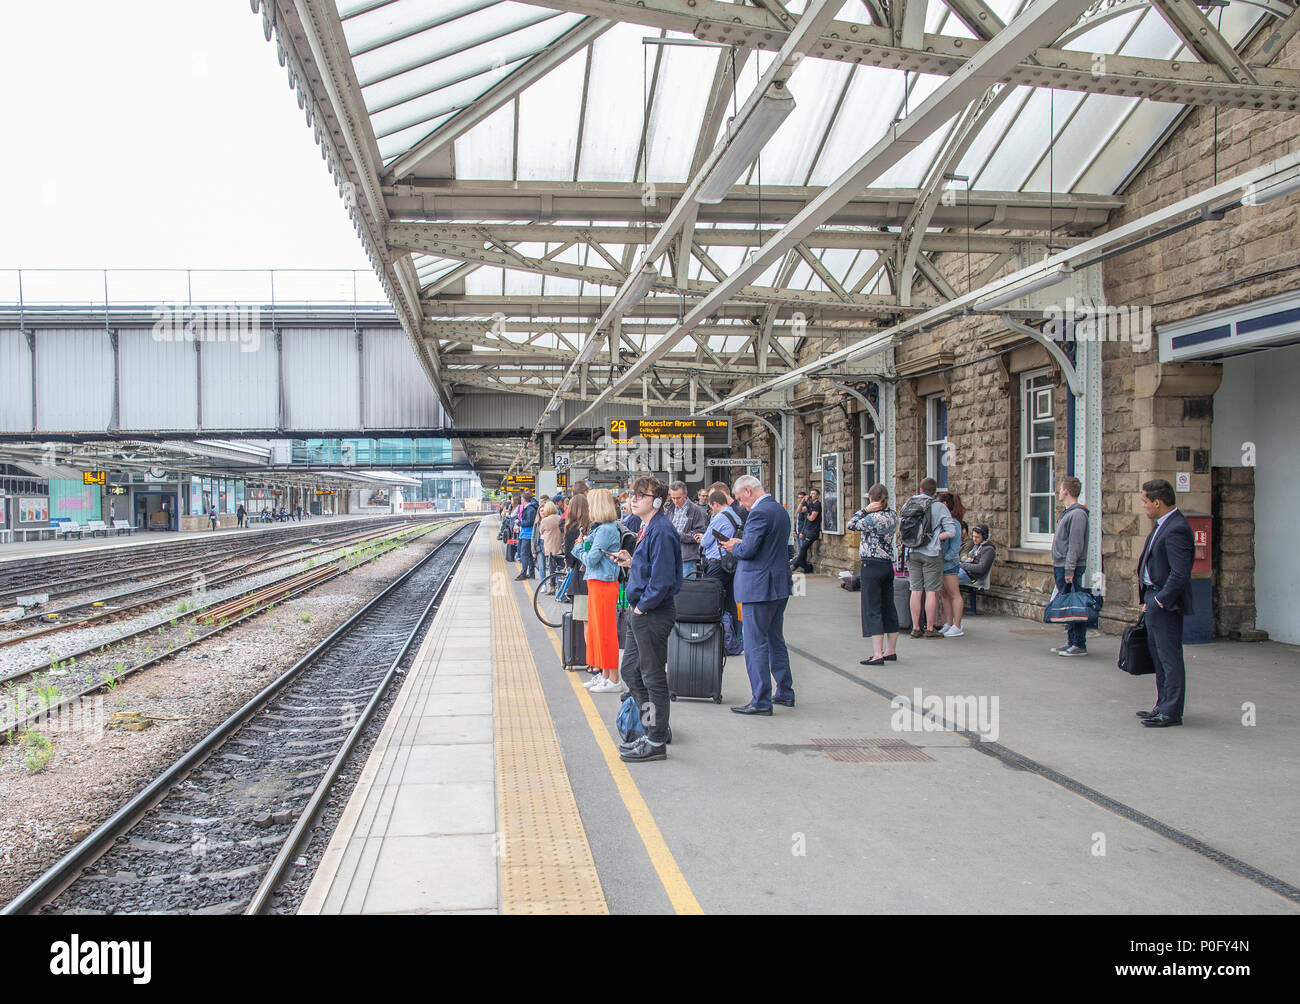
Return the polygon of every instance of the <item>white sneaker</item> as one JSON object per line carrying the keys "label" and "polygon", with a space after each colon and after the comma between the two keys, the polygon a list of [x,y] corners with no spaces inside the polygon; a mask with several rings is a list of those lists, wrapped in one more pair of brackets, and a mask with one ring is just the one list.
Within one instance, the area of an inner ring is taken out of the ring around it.
{"label": "white sneaker", "polygon": [[948,623],[944,623],[940,629],[940,633],[946,636],[953,625]]}
{"label": "white sneaker", "polygon": [[957,637],[964,636],[964,631],[955,625],[951,625],[947,630],[943,631],[944,637]]}
{"label": "white sneaker", "polygon": [[599,683],[603,682],[604,678],[601,676],[594,676],[583,684],[584,688],[591,689]]}
{"label": "white sneaker", "polygon": [[603,679],[589,690],[593,693],[620,692],[624,689],[622,684],[605,679]]}

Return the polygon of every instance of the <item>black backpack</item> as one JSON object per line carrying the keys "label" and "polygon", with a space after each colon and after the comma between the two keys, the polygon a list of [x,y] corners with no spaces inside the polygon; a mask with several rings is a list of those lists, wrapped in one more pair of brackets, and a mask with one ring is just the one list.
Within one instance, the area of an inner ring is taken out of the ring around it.
{"label": "black backpack", "polygon": [[904,505],[899,514],[899,539],[902,545],[908,548],[920,548],[930,543],[934,534],[931,518],[931,508],[936,500],[923,495],[917,495],[909,499]]}
{"label": "black backpack", "polygon": [[[728,551],[719,548],[720,558],[718,562],[724,573],[732,576],[738,568],[738,559]],[[733,537],[740,534],[741,528],[734,514],[728,510],[723,510],[726,514],[733,527]]]}

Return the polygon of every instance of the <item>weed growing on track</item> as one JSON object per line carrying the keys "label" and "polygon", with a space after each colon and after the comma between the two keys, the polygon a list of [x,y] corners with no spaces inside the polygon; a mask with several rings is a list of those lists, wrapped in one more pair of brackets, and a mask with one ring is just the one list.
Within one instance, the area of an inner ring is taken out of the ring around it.
{"label": "weed growing on track", "polygon": [[300,618],[300,621],[305,624],[311,622],[311,615],[307,612],[303,612]]}
{"label": "weed growing on track", "polygon": [[37,688],[36,692],[41,701],[43,706],[47,707],[54,703],[61,695],[60,690],[58,686],[47,682]]}
{"label": "weed growing on track", "polygon": [[24,764],[31,773],[38,773],[46,767],[52,758],[54,752],[51,740],[36,730],[28,729],[23,732],[21,740],[22,747],[25,751],[24,758]]}

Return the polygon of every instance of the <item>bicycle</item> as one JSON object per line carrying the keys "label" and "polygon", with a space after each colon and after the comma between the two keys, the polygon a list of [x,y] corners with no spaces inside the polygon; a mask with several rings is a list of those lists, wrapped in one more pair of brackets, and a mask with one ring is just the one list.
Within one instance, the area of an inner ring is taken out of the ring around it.
{"label": "bicycle", "polygon": [[571,591],[576,584],[574,569],[561,568],[542,578],[535,591],[533,601],[534,610],[539,620],[548,627],[561,628],[563,620],[563,614],[571,610],[573,600]]}

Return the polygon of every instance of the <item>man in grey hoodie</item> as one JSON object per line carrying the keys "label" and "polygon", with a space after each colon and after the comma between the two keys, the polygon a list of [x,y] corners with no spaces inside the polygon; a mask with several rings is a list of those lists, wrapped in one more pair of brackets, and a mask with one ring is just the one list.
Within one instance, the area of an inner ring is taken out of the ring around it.
{"label": "man in grey hoodie", "polygon": [[[1058,496],[1063,510],[1055,530],[1051,550],[1054,574],[1057,591],[1064,592],[1074,589],[1084,589],[1084,565],[1088,541],[1088,515],[1086,507],[1078,503],[1082,488],[1080,480],[1072,476],[1066,476],[1060,482]],[[1086,623],[1067,623],[1067,645],[1062,648],[1052,648],[1051,652],[1064,657],[1086,656]]]}

